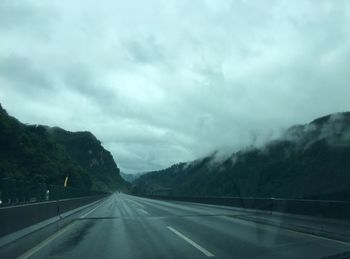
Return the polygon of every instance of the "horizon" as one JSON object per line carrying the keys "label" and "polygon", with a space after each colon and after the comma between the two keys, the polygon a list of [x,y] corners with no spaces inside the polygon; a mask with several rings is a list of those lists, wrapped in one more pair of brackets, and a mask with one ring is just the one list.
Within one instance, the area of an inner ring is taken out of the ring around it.
{"label": "horizon", "polygon": [[346,1],[322,1],[316,4],[311,1],[268,1],[251,3],[244,1],[195,1],[187,2],[154,0],[147,3],[114,1],[87,2],[82,0],[72,3],[68,1],[48,2],[37,0],[25,0],[20,5],[12,1],[1,1],[0,6],[0,30],[2,34],[2,43],[0,47],[0,102],[9,113],[24,123],[56,126],[69,131],[91,131],[112,154],[120,170],[125,173],[149,172],[166,168],[176,163],[192,161],[216,150],[227,149],[233,152],[249,145],[261,145],[277,137],[285,129],[296,124],[304,124],[326,115],[350,110],[348,81],[350,36],[350,3]]}

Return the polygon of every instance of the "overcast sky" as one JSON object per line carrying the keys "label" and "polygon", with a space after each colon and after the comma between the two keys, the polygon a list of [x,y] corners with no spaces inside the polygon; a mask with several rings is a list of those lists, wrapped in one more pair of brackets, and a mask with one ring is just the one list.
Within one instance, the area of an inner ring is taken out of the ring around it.
{"label": "overcast sky", "polygon": [[0,102],[9,113],[26,123],[59,126],[71,131],[89,130],[101,140],[105,148],[110,150],[122,171],[130,173],[160,169],[181,161],[189,161],[204,155],[218,148],[235,149],[263,142],[276,136],[280,130],[297,123],[305,123],[319,116],[350,109],[350,1],[251,0],[247,1],[144,0],[54,1],[0,0]]}

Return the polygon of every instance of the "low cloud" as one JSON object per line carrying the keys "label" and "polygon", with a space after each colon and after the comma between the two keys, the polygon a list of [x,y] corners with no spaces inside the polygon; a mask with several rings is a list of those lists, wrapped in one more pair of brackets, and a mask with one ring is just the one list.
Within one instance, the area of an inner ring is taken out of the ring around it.
{"label": "low cloud", "polygon": [[0,62],[0,75],[3,80],[9,81],[19,90],[29,92],[33,92],[34,89],[40,90],[44,90],[49,89],[52,85],[46,74],[41,71],[41,68],[37,67],[33,64],[29,58],[14,55],[10,55],[4,57]]}
{"label": "low cloud", "polygon": [[91,130],[112,153],[122,171],[133,173],[161,169],[177,162],[192,160],[219,149],[232,151],[252,145],[259,145],[279,135],[282,130],[294,124],[306,123],[317,117],[330,113],[350,110],[349,96],[350,42],[350,3],[346,1],[283,1],[166,1],[154,0],[146,2],[101,0],[97,3],[92,1],[54,1],[27,0],[19,2],[6,0],[0,2],[0,31],[2,36],[0,48],[0,101],[9,112],[24,122],[62,127],[69,130]]}

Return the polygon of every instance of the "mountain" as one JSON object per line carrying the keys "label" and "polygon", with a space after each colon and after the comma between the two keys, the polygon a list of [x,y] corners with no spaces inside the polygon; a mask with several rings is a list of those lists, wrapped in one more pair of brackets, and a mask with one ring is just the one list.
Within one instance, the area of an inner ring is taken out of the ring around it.
{"label": "mountain", "polygon": [[59,128],[52,128],[40,125],[27,125],[10,116],[0,105],[0,179],[9,178],[26,181],[58,185],[63,185],[64,180],[68,175],[68,186],[90,191],[110,191],[122,188],[126,188],[129,185],[119,176],[119,169],[115,163],[112,156],[90,132],[69,132]]}
{"label": "mountain", "polygon": [[81,168],[86,171],[92,180],[92,185],[93,189],[103,190],[124,189],[126,184],[120,175],[120,171],[115,162],[110,152],[103,148],[100,141],[90,132],[70,132],[57,127],[46,128],[51,138],[64,147],[68,154],[74,161],[78,163]]}
{"label": "mountain", "polygon": [[133,182],[132,192],[136,194],[177,195],[198,196],[223,196],[256,197],[295,198],[330,199],[350,200],[350,112],[329,115],[315,120],[308,124],[294,126],[288,129],[279,139],[270,142],[261,148],[252,147],[230,154],[224,159],[220,159],[216,153],[189,163],[180,163],[163,170],[148,173]]}
{"label": "mountain", "polygon": [[123,179],[128,182],[131,183],[146,173],[141,173],[131,174],[123,173],[121,172],[120,174]]}

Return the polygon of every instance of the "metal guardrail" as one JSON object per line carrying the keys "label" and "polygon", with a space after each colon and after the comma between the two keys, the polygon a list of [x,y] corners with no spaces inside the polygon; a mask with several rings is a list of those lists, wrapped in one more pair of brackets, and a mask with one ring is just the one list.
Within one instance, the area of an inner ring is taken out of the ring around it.
{"label": "metal guardrail", "polygon": [[71,187],[67,187],[55,185],[50,185],[43,183],[37,183],[9,178],[0,179],[0,207],[22,204],[39,202],[73,198],[89,196],[93,196],[107,194],[102,192],[94,192],[77,188]]}
{"label": "metal guardrail", "polygon": [[272,212],[278,212],[295,214],[325,218],[330,218],[342,220],[350,220],[350,201],[324,200],[296,199],[265,198],[255,198],[247,197],[249,198],[233,197],[200,197],[178,196],[145,195],[144,197],[156,199],[182,201],[218,205],[237,207],[247,209],[260,210]]}

